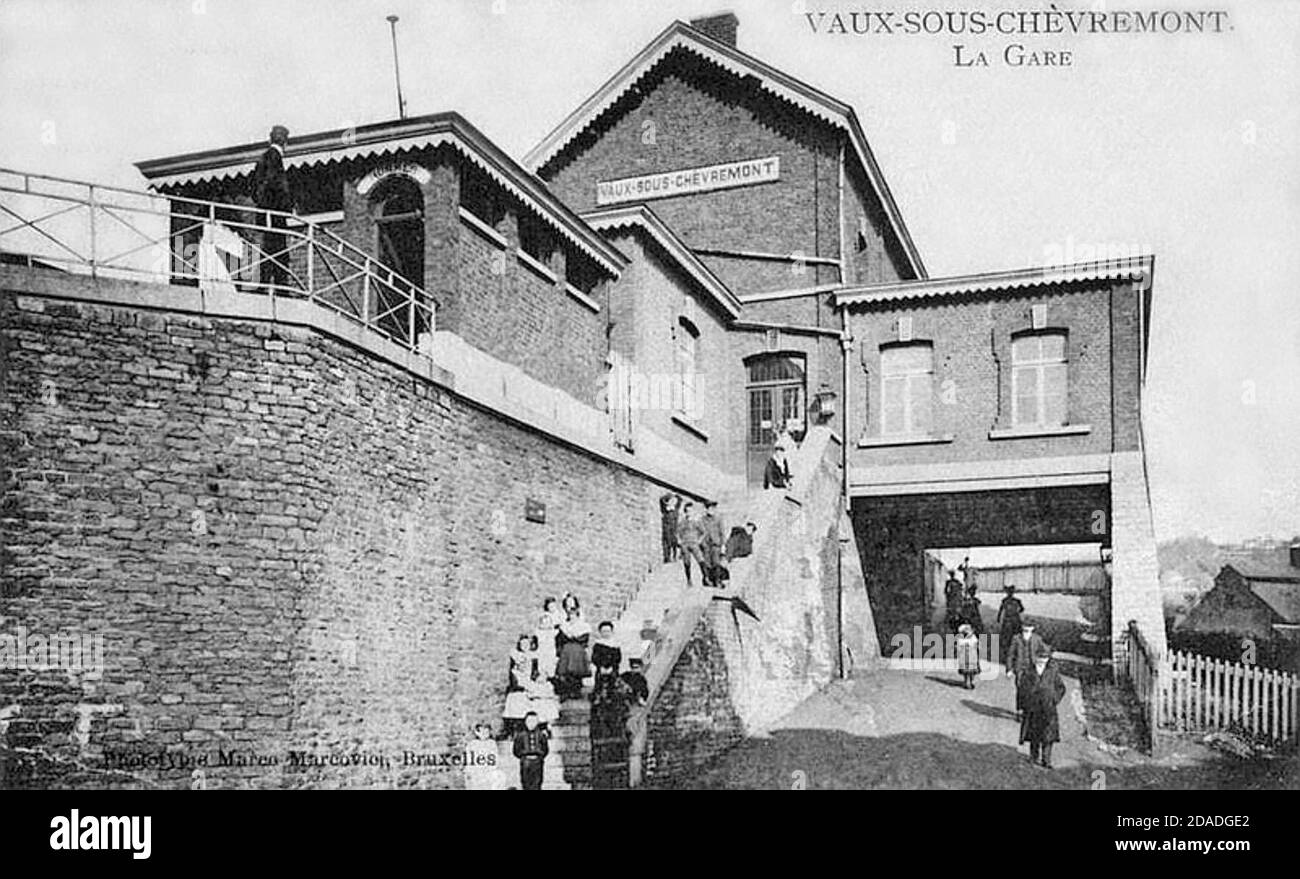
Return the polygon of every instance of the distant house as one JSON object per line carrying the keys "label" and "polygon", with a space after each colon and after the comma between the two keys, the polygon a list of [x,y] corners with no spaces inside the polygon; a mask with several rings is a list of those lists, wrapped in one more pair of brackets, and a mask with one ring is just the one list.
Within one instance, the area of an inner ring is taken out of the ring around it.
{"label": "distant house", "polygon": [[1215,585],[1187,615],[1177,629],[1182,633],[1206,635],[1214,634],[1253,638],[1262,642],[1300,642],[1300,545],[1293,545],[1286,551],[1229,559],[1215,578]]}

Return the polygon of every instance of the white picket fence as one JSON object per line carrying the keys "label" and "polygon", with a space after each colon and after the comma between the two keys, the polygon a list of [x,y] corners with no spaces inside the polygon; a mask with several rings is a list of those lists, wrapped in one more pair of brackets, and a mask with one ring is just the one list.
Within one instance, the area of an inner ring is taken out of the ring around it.
{"label": "white picket fence", "polygon": [[1300,726],[1300,678],[1292,674],[1173,650],[1163,665],[1155,709],[1157,722],[1160,727],[1182,731],[1201,731],[1222,729],[1237,726],[1254,734],[1281,743],[1296,741]]}
{"label": "white picket fence", "polygon": [[1172,651],[1165,657],[1154,657],[1135,624],[1130,623],[1125,674],[1144,712],[1149,732],[1153,735],[1160,729],[1184,732],[1198,732],[1238,728],[1280,744],[1300,742],[1300,677],[1290,673],[1222,660],[1186,652]]}

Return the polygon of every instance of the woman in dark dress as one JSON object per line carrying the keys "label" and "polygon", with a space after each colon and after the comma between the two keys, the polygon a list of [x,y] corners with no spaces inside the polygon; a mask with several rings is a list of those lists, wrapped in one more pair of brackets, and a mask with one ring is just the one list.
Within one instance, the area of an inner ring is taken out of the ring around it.
{"label": "woman in dark dress", "polygon": [[566,596],[563,605],[567,619],[559,626],[557,638],[559,653],[556,675],[558,680],[557,692],[561,699],[575,698],[581,694],[582,682],[590,673],[590,664],[588,656],[588,647],[591,637],[591,627],[582,617],[580,606],[576,597]]}

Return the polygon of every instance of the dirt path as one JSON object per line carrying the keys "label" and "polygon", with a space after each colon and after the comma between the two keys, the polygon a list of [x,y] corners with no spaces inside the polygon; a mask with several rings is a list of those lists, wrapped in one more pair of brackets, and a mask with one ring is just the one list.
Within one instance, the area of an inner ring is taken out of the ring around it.
{"label": "dirt path", "polygon": [[885,670],[834,683],[803,703],[765,735],[747,740],[707,769],[687,787],[817,789],[908,788],[955,789],[1013,788],[1017,789],[1252,788],[1294,785],[1294,778],[1276,778],[1276,768],[1221,760],[1213,757],[1156,763],[1137,753],[1111,754],[1087,738],[1075,706],[1083,707],[1078,679],[1066,676],[1067,693],[1059,708],[1062,741],[1055,747],[1052,771],[1028,763],[1027,746],[1017,744],[1019,726],[1014,717],[1014,684],[1002,674],[977,681],[976,690],[964,690],[951,671]]}

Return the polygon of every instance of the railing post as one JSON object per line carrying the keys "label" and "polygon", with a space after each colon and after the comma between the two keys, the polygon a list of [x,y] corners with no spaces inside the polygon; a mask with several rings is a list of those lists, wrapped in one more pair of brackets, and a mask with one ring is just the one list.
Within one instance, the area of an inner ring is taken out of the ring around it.
{"label": "railing post", "polygon": [[413,353],[417,349],[416,330],[416,299],[414,289],[408,286],[407,292],[408,304],[408,346]]}
{"label": "railing post", "polygon": [[92,279],[97,276],[97,257],[96,208],[95,185],[89,184],[89,249],[90,271]]}
{"label": "railing post", "polygon": [[363,274],[362,322],[364,327],[370,329],[370,317],[371,309],[370,305],[371,289],[371,277],[370,258],[366,257]]}
{"label": "railing post", "polygon": [[315,233],[315,223],[306,223],[307,233],[307,263],[306,267],[307,283],[307,298],[310,302],[314,297],[315,290],[314,281],[314,269]]}

